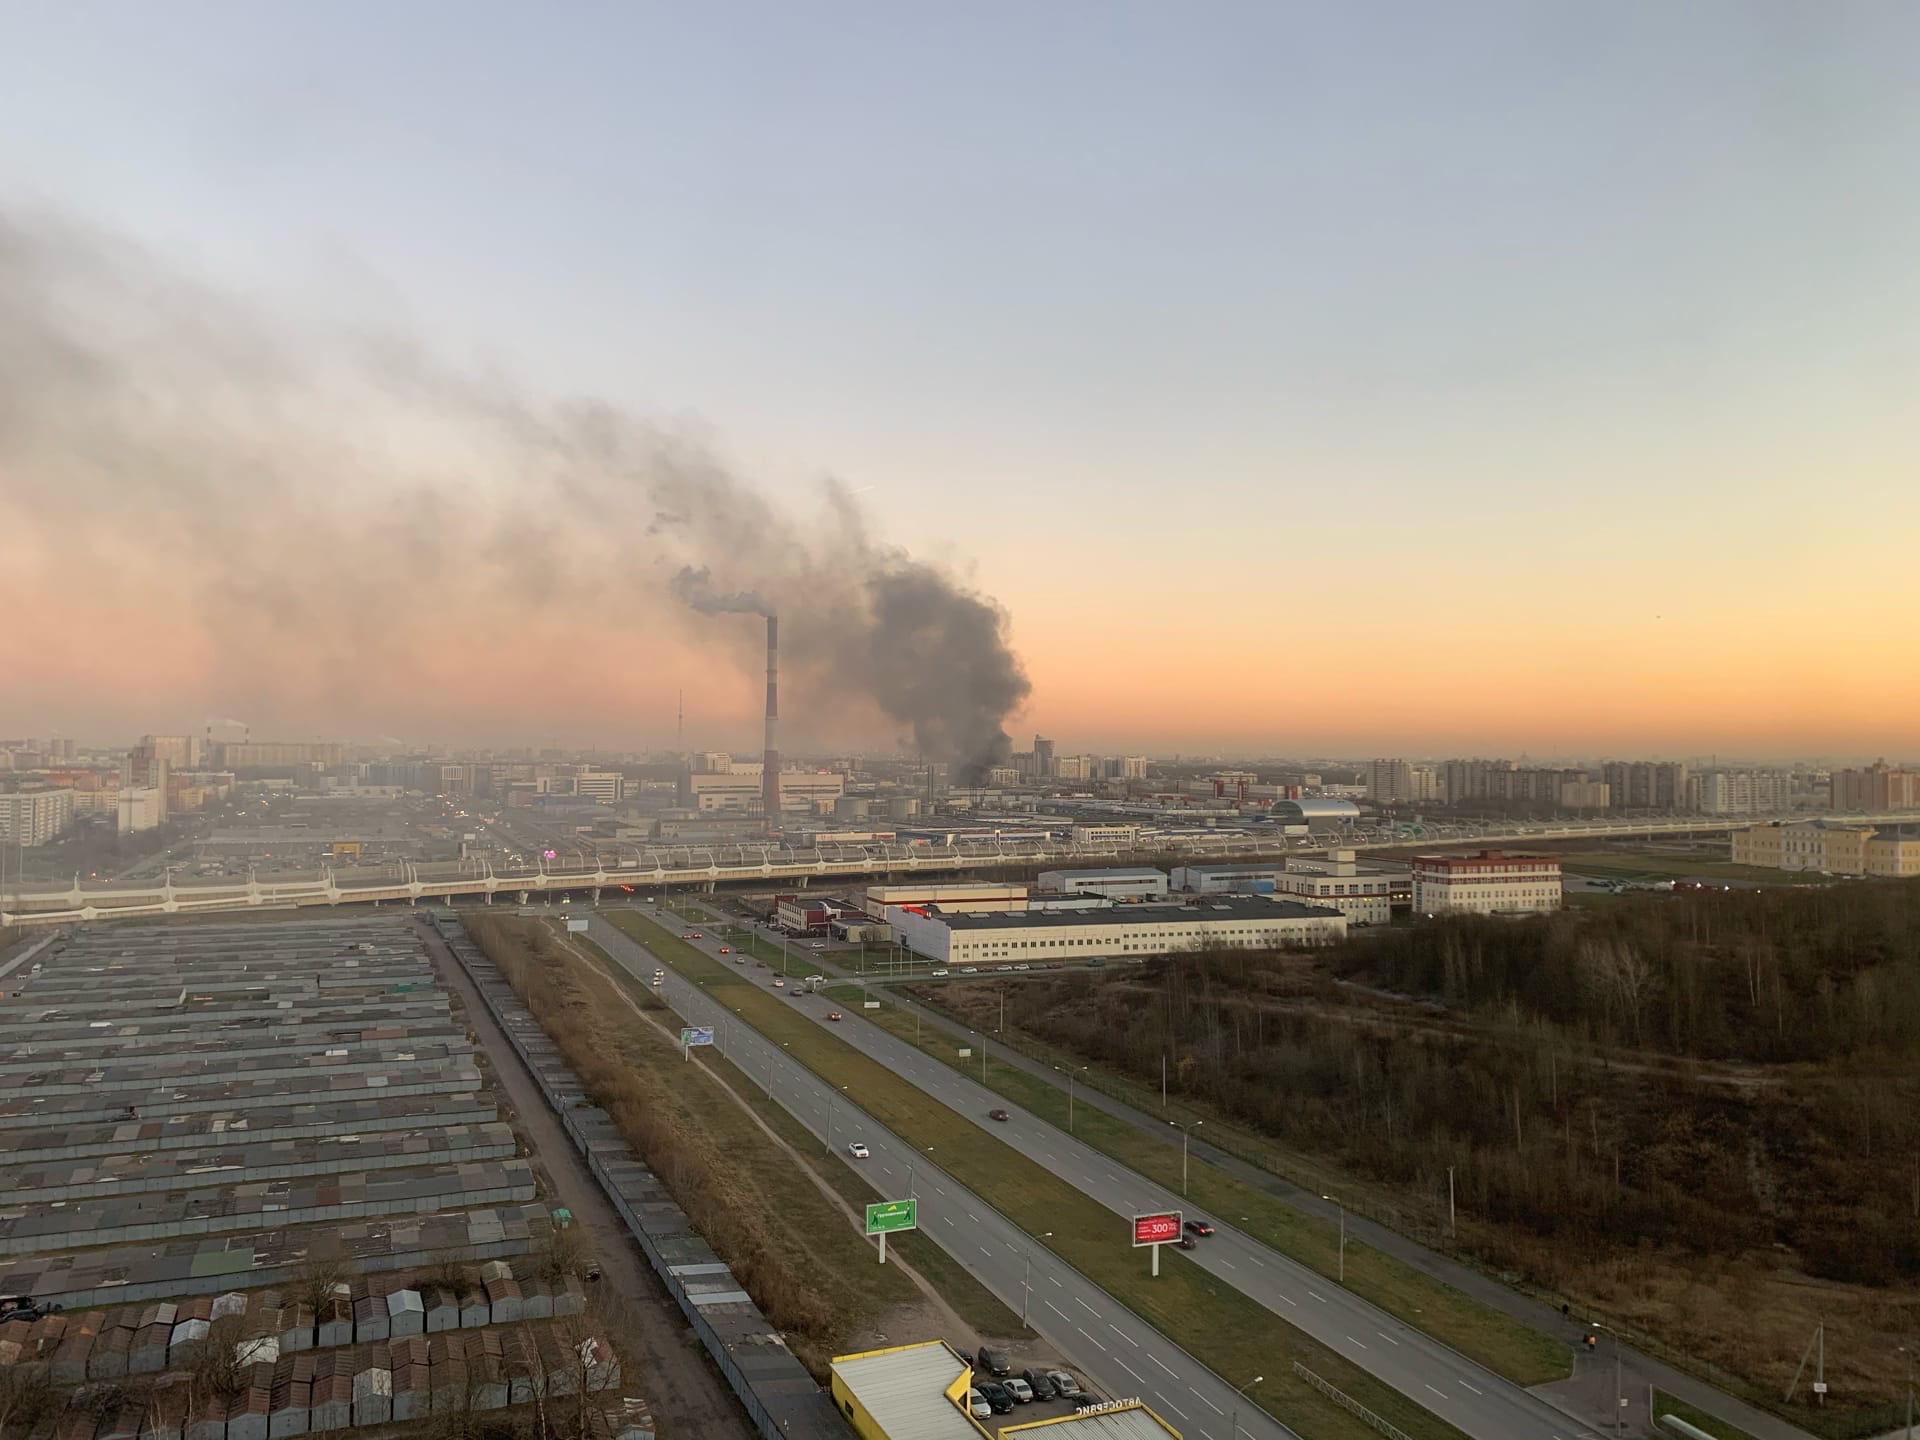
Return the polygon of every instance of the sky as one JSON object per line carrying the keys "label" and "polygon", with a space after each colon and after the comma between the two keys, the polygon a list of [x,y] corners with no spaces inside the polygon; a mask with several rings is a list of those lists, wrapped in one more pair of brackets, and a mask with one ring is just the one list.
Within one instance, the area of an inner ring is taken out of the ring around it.
{"label": "sky", "polygon": [[[808,665],[808,593],[847,544],[891,567],[898,547],[998,608],[1030,690],[1002,687],[1009,733],[1074,749],[1247,753],[1920,755],[1920,667],[1911,663],[1920,508],[1920,9],[1906,3],[833,5],[0,4],[0,219],[35,238],[24,306],[151,352],[115,398],[113,463],[57,447],[106,423],[84,406],[11,451],[0,408],[0,730],[108,740],[242,716],[260,733],[670,746],[683,692],[689,745],[756,744],[760,690],[751,627],[676,612],[660,566],[697,562],[726,587],[783,575],[783,625]],[[560,406],[585,396],[725,471],[759,540],[735,547],[723,505],[695,541],[652,553],[655,494],[523,481],[464,399],[477,386]],[[837,695],[824,661],[789,709],[790,747],[915,743],[892,701]],[[275,609],[259,575],[209,588],[194,533],[213,519],[219,542],[304,579],[300,607]],[[450,541],[423,583],[387,525],[491,507],[492,527]],[[277,472],[257,498],[192,480],[210,432]],[[523,523],[539,582],[503,588],[462,568],[463,547],[506,548]],[[371,350],[421,357],[411,389],[339,379]],[[183,335],[219,333],[220,363],[174,364]],[[296,426],[305,466],[272,460],[280,423]],[[353,562],[306,571],[291,534]],[[132,427],[125,396],[160,394]]]}

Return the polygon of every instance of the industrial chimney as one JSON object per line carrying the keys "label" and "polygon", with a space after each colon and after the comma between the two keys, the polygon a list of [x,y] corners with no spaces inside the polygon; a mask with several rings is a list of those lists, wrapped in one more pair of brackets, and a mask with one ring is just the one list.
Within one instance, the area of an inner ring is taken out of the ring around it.
{"label": "industrial chimney", "polygon": [[778,701],[777,696],[778,674],[778,625],[777,616],[767,614],[767,675],[764,752],[763,759],[763,810],[768,826],[777,828],[780,823],[781,805],[780,782],[780,758],[777,735]]}

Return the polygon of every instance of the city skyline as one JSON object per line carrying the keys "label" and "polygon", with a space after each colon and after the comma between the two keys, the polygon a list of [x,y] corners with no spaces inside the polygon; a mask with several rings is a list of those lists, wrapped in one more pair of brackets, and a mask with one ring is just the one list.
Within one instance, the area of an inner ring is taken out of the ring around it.
{"label": "city skyline", "polygon": [[[838,31],[759,5],[715,15],[591,13],[573,23],[423,6],[376,21],[371,7],[244,16],[211,5],[116,17],[15,12],[0,62],[0,315],[46,319],[171,389],[165,417],[88,397],[67,431],[23,404],[0,415],[0,605],[0,731],[130,736],[213,712],[250,716],[257,732],[668,747],[684,691],[687,743],[746,747],[758,726],[753,627],[679,614],[665,593],[676,566],[739,559],[738,587],[789,564],[790,750],[895,745],[911,730],[875,691],[855,693],[810,591],[852,550],[884,569],[903,545],[966,598],[1004,607],[1013,734],[1044,730],[1089,749],[1253,754],[1902,756],[1920,751],[1920,677],[1902,665],[1910,585],[1862,541],[1916,524],[1920,289],[1907,263],[1920,214],[1902,162],[1920,136],[1916,14],[1886,7],[1628,6],[1597,15],[1486,3],[1444,20],[1408,5],[1334,15],[1221,5],[1206,19],[1085,9],[867,16]],[[653,498],[604,487],[570,510],[567,482],[499,444],[499,400],[545,422],[580,415],[572,396],[596,396],[670,463],[728,479],[699,543],[659,548]],[[5,388],[38,398],[40,351],[0,338]],[[229,475],[274,471],[253,491],[202,472],[210,435]],[[239,562],[210,584],[193,543]],[[70,447],[109,415],[118,447]]]}

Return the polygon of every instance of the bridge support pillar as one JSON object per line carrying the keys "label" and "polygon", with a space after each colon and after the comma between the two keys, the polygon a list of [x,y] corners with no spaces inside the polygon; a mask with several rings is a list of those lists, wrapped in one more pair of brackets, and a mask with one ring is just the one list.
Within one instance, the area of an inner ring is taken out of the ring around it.
{"label": "bridge support pillar", "polygon": [[519,905],[524,906],[529,903],[529,892],[525,890],[521,890],[518,894],[518,901]]}
{"label": "bridge support pillar", "polygon": [[601,902],[602,891],[601,887],[595,886],[591,891],[591,898],[594,905],[598,906]]}

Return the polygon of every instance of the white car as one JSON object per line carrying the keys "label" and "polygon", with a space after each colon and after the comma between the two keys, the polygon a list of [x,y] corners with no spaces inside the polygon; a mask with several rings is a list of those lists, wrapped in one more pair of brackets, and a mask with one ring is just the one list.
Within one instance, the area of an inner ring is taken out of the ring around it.
{"label": "white car", "polygon": [[1000,1381],[1018,1403],[1030,1403],[1034,1398],[1034,1392],[1024,1379],[1017,1377],[1009,1377]]}
{"label": "white car", "polygon": [[1061,1397],[1070,1399],[1084,1394],[1081,1386],[1070,1373],[1063,1370],[1052,1370],[1047,1372],[1047,1378],[1053,1382]]}
{"label": "white car", "polygon": [[968,1407],[973,1418],[983,1420],[991,1419],[992,1413],[991,1407],[977,1389],[969,1388],[967,1397]]}
{"label": "white car", "polygon": [[868,1147],[862,1142],[855,1141],[848,1144],[848,1151],[851,1157],[858,1160],[865,1160],[871,1157]]}
{"label": "white car", "polygon": [[949,971],[943,967],[930,971],[930,978],[944,978],[949,975]]}

